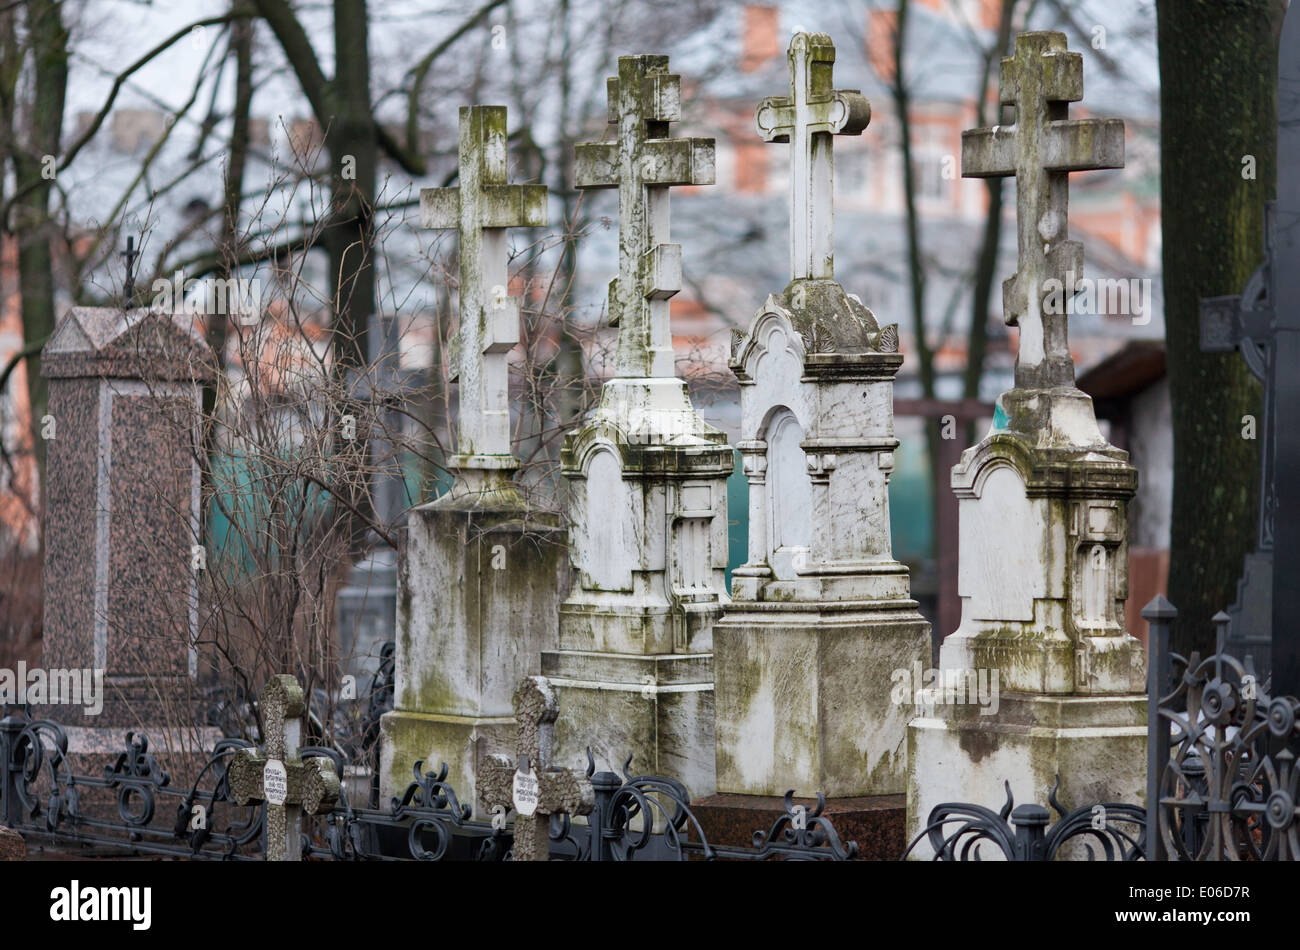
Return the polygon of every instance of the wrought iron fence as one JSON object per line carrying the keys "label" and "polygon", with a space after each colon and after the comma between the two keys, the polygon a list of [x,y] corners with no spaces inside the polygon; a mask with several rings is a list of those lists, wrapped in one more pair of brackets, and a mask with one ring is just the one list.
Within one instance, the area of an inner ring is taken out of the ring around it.
{"label": "wrought iron fence", "polygon": [[[134,852],[196,859],[251,860],[263,857],[264,807],[236,804],[226,776],[235,752],[254,745],[241,737],[220,740],[189,787],[176,787],[159,764],[144,733],[127,732],[123,747],[102,774],[79,774],[73,770],[67,733],[60,723],[19,713],[0,719],[0,822],[30,837],[58,844],[119,848]],[[671,778],[632,773],[630,756],[621,773],[598,771],[589,750],[587,772],[595,793],[595,808],[583,824],[555,815],[550,825],[551,859],[575,861],[688,860],[846,860],[857,856],[857,844],[842,842],[824,810],[824,799],[811,809],[786,796],[784,813],[768,828],[755,831],[752,848],[711,846],[691,807],[688,788]],[[417,762],[412,782],[385,807],[380,807],[373,767],[365,805],[352,805],[345,780],[350,762],[338,747],[306,746],[299,755],[327,759],[338,774],[344,792],[330,813],[303,819],[303,856],[321,860],[509,860],[513,839],[506,821],[477,821],[447,779],[447,765],[428,772]],[[386,681],[382,668],[371,688],[370,718],[376,722],[388,704],[374,698]],[[366,765],[375,765],[365,742],[360,744]]]}

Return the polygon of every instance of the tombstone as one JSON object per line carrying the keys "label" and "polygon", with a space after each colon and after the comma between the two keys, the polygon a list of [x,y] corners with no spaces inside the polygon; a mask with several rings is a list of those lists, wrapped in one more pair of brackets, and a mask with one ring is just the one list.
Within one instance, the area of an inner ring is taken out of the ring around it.
{"label": "tombstone", "polygon": [[727,601],[724,576],[727,559],[726,481],[735,464],[724,434],[705,423],[692,407],[685,382],[676,376],[669,320],[669,300],[681,287],[681,246],[669,242],[669,191],[672,186],[711,184],[714,179],[714,140],[669,137],[669,124],[680,118],[680,77],[669,73],[667,56],[620,56],[618,76],[607,80],[608,117],[618,136],[614,142],[579,144],[576,149],[576,187],[619,189],[619,275],[609,286],[610,319],[618,328],[615,375],[604,384],[598,406],[584,424],[566,437],[562,453],[563,474],[569,481],[570,553],[576,574],[573,590],[560,608],[559,649],[543,653],[542,672],[552,681],[567,711],[557,733],[557,760],[576,763],[589,743],[602,758],[621,762],[630,751],[644,769],[684,781],[692,791],[707,793],[713,788],[712,624]]}
{"label": "tombstone", "polygon": [[265,852],[267,861],[301,861],[302,814],[322,814],[331,811],[340,794],[340,780],[332,761],[319,757],[303,760],[299,755],[302,716],[307,709],[302,688],[292,675],[281,674],[272,677],[263,688],[260,707],[264,728],[264,747],[262,753],[246,748],[237,750],[229,768],[228,779],[231,795],[241,805],[265,803]]}
{"label": "tombstone", "polygon": [[[751,832],[783,814],[786,790],[805,797],[826,794],[837,825],[884,824],[890,812],[894,831],[881,857],[896,857],[903,847],[904,738],[911,705],[893,702],[891,672],[930,662],[930,628],[910,596],[908,569],[891,554],[888,487],[897,442],[893,429],[893,380],[901,364],[896,326],[879,327],[873,314],[833,278],[832,136],[862,133],[871,110],[861,93],[831,88],[835,48],[827,34],[800,32],[789,43],[790,96],[764,99],[756,111],[758,131],[769,141],[789,143],[791,158],[791,281],[781,293],[768,296],[747,333],[735,340],[731,365],[741,386],[741,450],[750,489],[749,560],[733,572],[732,602],[714,628],[717,796],[695,805],[707,830],[714,810],[747,807],[755,814],[737,825]],[[854,799],[848,815],[842,800]]]}
{"label": "tombstone", "polygon": [[581,770],[556,768],[551,765],[554,730],[559,708],[556,694],[547,678],[531,675],[522,681],[513,698],[517,730],[514,757],[494,756],[494,761],[485,771],[480,788],[480,802],[494,814],[494,822],[502,822],[509,811],[515,812],[513,858],[517,861],[549,861],[549,825],[552,814],[585,815],[591,812],[595,803],[594,789],[587,775]]}
{"label": "tombstone", "polygon": [[421,190],[421,224],[429,228],[457,228],[460,239],[460,312],[456,372],[460,385],[457,453],[449,463],[455,479],[447,495],[410,511],[406,546],[399,563],[394,709],[382,717],[381,790],[385,797],[402,792],[417,761],[449,764],[449,780],[467,801],[478,804],[477,781],[487,755],[513,748],[511,693],[521,677],[538,671],[541,650],[556,645],[555,616],[570,579],[564,532],[558,513],[538,509],[525,498],[511,477],[519,465],[510,445],[507,353],[519,338],[520,301],[507,293],[507,228],[546,225],[546,186],[507,184],[506,109],[501,106],[474,106],[460,109],[460,187]]}
{"label": "tombstone", "polygon": [[[1082,56],[1069,51],[1063,33],[1034,32],[1018,35],[1014,56],[1001,60],[1001,103],[1016,106],[1016,124],[963,133],[963,176],[1016,176],[1020,269],[1004,285],[1004,318],[1020,328],[1014,388],[998,397],[993,425],[983,441],[965,451],[951,476],[959,500],[961,624],[941,646],[942,690],[921,690],[925,707],[908,728],[908,835],[913,837],[934,805],[948,800],[991,805],[1005,800],[1004,780],[1018,801],[1045,801],[1058,773],[1062,801],[1141,801],[1145,788],[1146,721],[1143,647],[1124,627],[1127,586],[1127,503],[1136,490],[1137,470],[1099,434],[1090,398],[1076,388],[1063,308],[1046,305],[1051,294],[1073,293],[1082,274],[1083,246],[1066,238],[1069,172],[1123,166],[1124,129],[1119,119],[1068,119],[1068,103],[1082,100]],[[969,689],[983,679],[983,691],[972,704]]]}
{"label": "tombstone", "polygon": [[[1300,554],[1300,537],[1293,527],[1297,504],[1294,489],[1300,479],[1300,445],[1288,423],[1300,396],[1294,368],[1300,353],[1299,283],[1286,263],[1296,258],[1295,222],[1300,213],[1300,69],[1300,15],[1292,14],[1284,22],[1279,55],[1278,106],[1278,198],[1265,206],[1265,258],[1240,295],[1205,299],[1201,307],[1201,349],[1206,352],[1239,351],[1253,375],[1263,383],[1263,405],[1257,431],[1261,458],[1257,547],[1246,558],[1235,604],[1226,609],[1229,620],[1225,651],[1240,658],[1250,654],[1261,680],[1272,673],[1274,631],[1289,629],[1282,620],[1296,616],[1300,602],[1293,599],[1295,555]],[[1273,695],[1295,695],[1300,689],[1293,672],[1287,688],[1273,684]],[[1290,523],[1283,514],[1284,507],[1291,509]]]}
{"label": "tombstone", "polygon": [[103,679],[103,709],[92,718],[67,702],[36,704],[33,713],[69,725],[69,751],[82,771],[111,762],[126,730],[146,731],[159,747],[201,757],[221,735],[215,728],[193,729],[197,715],[187,718],[198,670],[198,572],[206,563],[200,533],[200,468],[196,461],[202,384],[215,378],[211,353],[188,317],[141,309],[74,308],[61,320],[42,353],[42,372],[49,381],[45,526],[43,667],[47,670],[92,670]]}

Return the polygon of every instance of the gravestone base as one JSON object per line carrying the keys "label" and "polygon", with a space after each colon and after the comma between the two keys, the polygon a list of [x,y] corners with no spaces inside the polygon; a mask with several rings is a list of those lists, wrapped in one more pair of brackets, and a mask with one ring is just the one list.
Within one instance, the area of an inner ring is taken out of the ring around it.
{"label": "gravestone base", "polygon": [[668,776],[683,782],[693,796],[709,795],[715,791],[713,654],[672,654],[638,655],[562,650],[542,653],[542,674],[550,680],[558,696],[562,715],[556,727],[554,762],[565,767],[585,765],[588,746],[600,767],[607,764],[619,772],[631,754],[630,773]]}
{"label": "gravestone base", "polygon": [[[842,844],[857,843],[857,858],[863,860],[896,861],[905,849],[906,797],[902,794],[845,797],[826,800],[822,815],[830,819]],[[691,806],[710,845],[723,847],[754,848],[754,832],[768,833],[778,819],[786,814],[784,796],[766,796],[719,793],[693,802]],[[806,805],[810,816],[817,806],[816,799],[796,798],[793,803]],[[699,839],[692,827],[692,840]]]}
{"label": "gravestone base", "polygon": [[[514,737],[513,692],[522,678],[537,673],[541,651],[556,646],[556,613],[568,590],[570,576],[565,531],[555,513],[531,507],[506,477],[459,483],[450,494],[410,512],[407,543],[399,564],[394,709],[381,717],[381,800],[400,795],[414,778],[414,763],[423,759],[423,771],[437,771],[444,761],[449,767],[448,779],[463,803],[473,805],[476,817],[484,817],[477,793],[478,773],[488,755],[510,753]],[[479,490],[463,490],[468,483]]]}
{"label": "gravestone base", "polygon": [[725,658],[716,664],[717,784],[720,791],[742,795],[779,796],[790,788],[799,796],[825,795],[831,798],[902,794],[904,787],[904,732],[913,709],[909,702],[897,702],[894,673],[930,665],[930,625],[916,612],[916,601],[903,599],[888,601],[826,603],[734,602],[714,628],[715,656]]}
{"label": "gravestone base", "polygon": [[386,803],[393,797],[401,797],[407,786],[416,779],[415,764],[422,761],[421,772],[437,772],[444,762],[448,767],[447,782],[454,788],[460,802],[473,806],[475,819],[486,820],[478,795],[478,776],[492,754],[509,755],[512,751],[516,724],[513,716],[495,717],[471,717],[399,711],[392,711],[381,717],[381,803]]}
{"label": "gravestone base", "polygon": [[[937,705],[914,718],[907,729],[907,833],[909,842],[926,827],[927,818],[936,804],[965,801],[999,811],[1006,802],[1006,781],[1017,804],[1048,805],[1048,796],[1060,776],[1056,797],[1067,809],[1098,802],[1145,803],[1147,742],[1147,695],[1057,696],[1002,692],[996,715],[981,715],[979,705]],[[927,842],[920,843],[912,854],[919,859],[933,857]]]}

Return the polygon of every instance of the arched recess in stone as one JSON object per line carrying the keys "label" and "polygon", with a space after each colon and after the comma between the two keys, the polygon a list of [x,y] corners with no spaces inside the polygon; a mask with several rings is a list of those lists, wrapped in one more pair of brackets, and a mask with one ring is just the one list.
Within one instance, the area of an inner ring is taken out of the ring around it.
{"label": "arched recess in stone", "polygon": [[770,411],[762,434],[767,446],[767,468],[768,562],[777,580],[791,580],[805,563],[811,539],[812,493],[804,452],[800,445],[804,438],[804,432],[793,412],[784,406],[777,406]]}

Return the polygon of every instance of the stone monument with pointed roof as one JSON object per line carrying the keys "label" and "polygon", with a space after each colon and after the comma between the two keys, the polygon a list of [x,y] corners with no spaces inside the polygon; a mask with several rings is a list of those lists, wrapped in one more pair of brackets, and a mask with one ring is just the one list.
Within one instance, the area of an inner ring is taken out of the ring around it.
{"label": "stone monument with pointed roof", "polygon": [[1062,801],[1141,801],[1145,790],[1146,701],[1143,648],[1124,626],[1128,566],[1127,507],[1138,477],[1125,452],[1108,444],[1099,431],[1090,398],[1076,388],[1064,309],[1048,305],[1048,297],[1074,293],[1083,272],[1083,245],[1068,239],[1068,177],[1071,172],[1123,166],[1125,129],[1119,119],[1069,119],[1067,106],[1083,97],[1083,57],[1068,50],[1064,33],[1032,32],[1018,35],[1014,55],[1001,60],[1001,104],[1016,107],[1016,124],[963,132],[964,177],[1016,176],[1019,270],[1004,285],[1004,317],[1019,329],[1014,388],[999,396],[993,426],[982,441],[964,452],[951,477],[959,502],[961,624],[942,645],[940,664],[947,680],[966,682],[984,675],[998,694],[988,706],[956,701],[956,691],[925,692],[926,710],[908,726],[908,835],[922,828],[932,806],[945,801],[968,801],[993,807],[1006,798],[1002,782],[1009,781],[1016,801],[1044,802],[1058,774]]}

